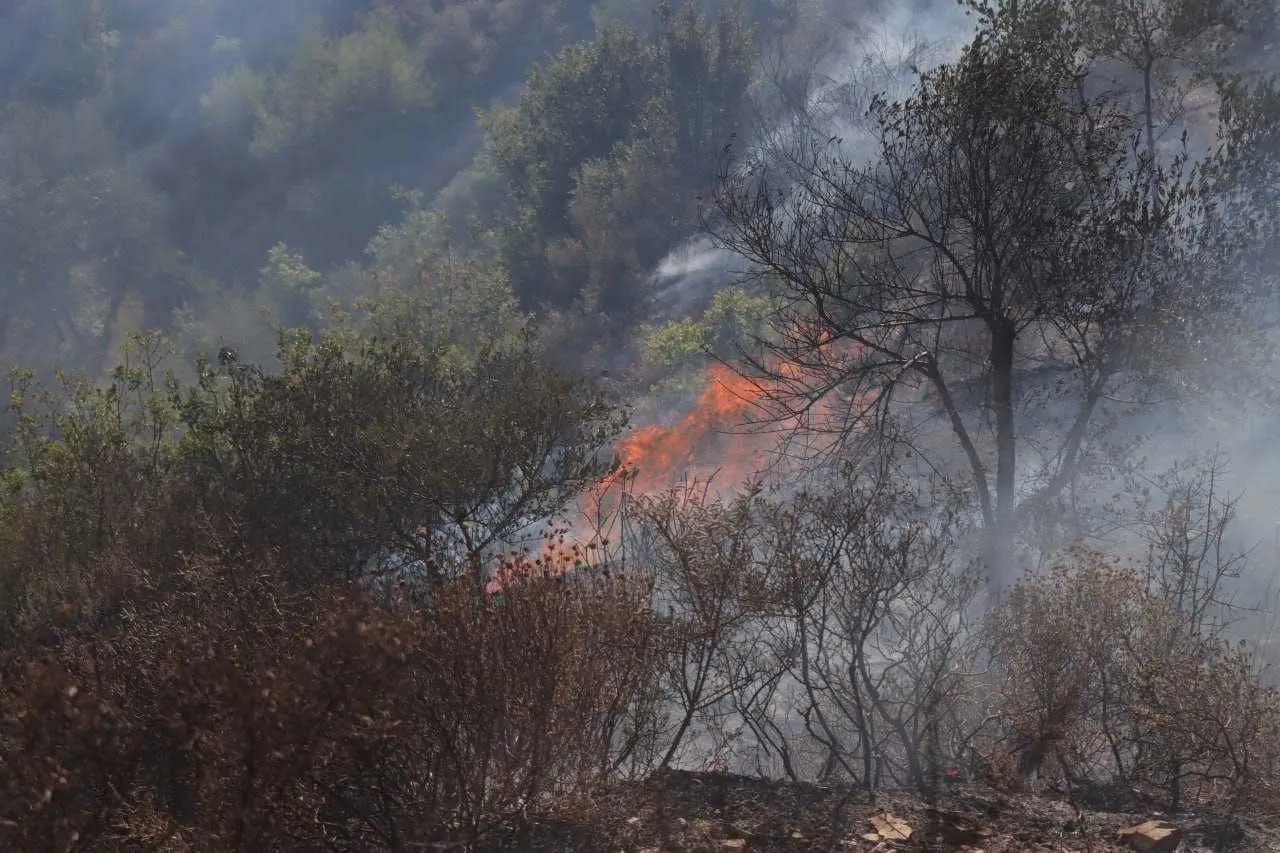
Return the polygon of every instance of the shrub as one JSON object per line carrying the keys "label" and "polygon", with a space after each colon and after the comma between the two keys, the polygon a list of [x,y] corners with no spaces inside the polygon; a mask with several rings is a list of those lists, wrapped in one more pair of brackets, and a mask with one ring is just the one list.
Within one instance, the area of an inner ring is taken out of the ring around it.
{"label": "shrub", "polygon": [[557,791],[590,788],[643,744],[646,686],[652,678],[654,633],[641,588],[610,582],[572,586],[539,576],[510,578],[500,607],[469,582],[446,585],[426,605],[379,607],[352,585],[330,585],[299,594],[283,587],[267,569],[253,574],[209,562],[192,565],[180,590],[132,614],[115,630],[71,636],[59,648],[15,648],[5,657],[0,707],[0,775],[5,781],[0,833],[6,849],[280,849],[284,844],[392,851],[411,843],[478,840],[493,826]]}
{"label": "shrub", "polygon": [[987,622],[1001,702],[999,717],[1005,741],[1018,758],[1018,769],[1024,777],[1051,768],[1077,789],[1138,792],[1175,811],[1195,800],[1234,810],[1251,797],[1264,793],[1278,742],[1279,696],[1260,682],[1259,665],[1247,648],[1192,629],[1198,612],[1184,610],[1148,574],[1090,551],[1076,550],[1046,575],[1022,580]]}

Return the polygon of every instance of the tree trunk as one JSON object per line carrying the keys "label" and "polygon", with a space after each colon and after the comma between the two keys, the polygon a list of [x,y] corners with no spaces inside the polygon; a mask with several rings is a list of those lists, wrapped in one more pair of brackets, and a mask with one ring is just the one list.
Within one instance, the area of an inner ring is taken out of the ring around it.
{"label": "tree trunk", "polygon": [[1013,380],[1015,328],[1012,322],[1004,318],[997,318],[992,324],[991,354],[992,398],[996,427],[996,503],[994,524],[988,535],[988,567],[995,587],[999,588],[1012,579],[1015,495],[1016,439],[1013,406]]}

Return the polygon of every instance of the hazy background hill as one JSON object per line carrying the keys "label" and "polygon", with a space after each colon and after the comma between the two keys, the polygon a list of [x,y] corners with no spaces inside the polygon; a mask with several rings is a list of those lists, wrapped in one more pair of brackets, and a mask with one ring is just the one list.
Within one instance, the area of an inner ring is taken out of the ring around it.
{"label": "hazy background hill", "polygon": [[[692,196],[711,176],[715,154],[746,121],[745,98],[762,44],[784,37],[820,11],[767,0],[733,9],[707,5],[703,21],[668,10],[665,25],[649,2],[428,2],[424,0],[289,0],[267,4],[237,0],[23,0],[0,15],[0,288],[0,354],[28,366],[61,365],[96,371],[130,328],[164,328],[191,345],[271,343],[257,320],[265,307],[284,323],[308,322],[322,303],[318,278],[289,284],[262,274],[271,248],[280,244],[324,276],[349,263],[369,263],[364,251],[380,226],[403,224],[405,212],[448,210],[455,242],[478,232],[498,235],[462,251],[501,267],[525,308],[566,310],[587,295],[619,320],[629,321],[640,299],[631,279],[693,227]],[[419,217],[402,240],[432,240],[441,229]],[[345,298],[371,288],[351,269],[338,289]]]}

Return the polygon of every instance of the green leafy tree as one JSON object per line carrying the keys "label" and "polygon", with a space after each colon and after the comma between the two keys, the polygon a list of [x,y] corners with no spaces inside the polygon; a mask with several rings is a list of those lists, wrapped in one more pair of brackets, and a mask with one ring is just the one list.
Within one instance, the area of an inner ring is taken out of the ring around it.
{"label": "green leafy tree", "polygon": [[99,106],[85,105],[68,111],[14,105],[7,109],[6,144],[0,169],[0,274],[5,280],[6,298],[0,308],[0,349],[12,353],[22,349],[27,358],[44,366],[59,362],[98,364],[101,360],[115,310],[129,289],[144,290],[165,278],[171,287],[181,287],[183,264],[166,241],[167,200],[138,168],[123,163],[121,148]]}
{"label": "green leafy tree", "polygon": [[726,288],[715,293],[709,306],[699,319],[684,318],[670,322],[648,333],[644,342],[646,358],[656,364],[668,366],[687,365],[693,358],[709,355],[720,360],[731,360],[745,347],[767,330],[767,323],[772,306],[768,296],[753,295],[740,288]]}
{"label": "green leafy tree", "polygon": [[507,183],[513,202],[514,223],[509,226],[505,262],[521,280],[517,288],[529,292],[545,269],[544,253],[547,240],[569,232],[568,206],[578,169],[590,160],[607,156],[616,144],[628,138],[632,123],[650,98],[654,88],[652,51],[636,33],[609,27],[594,41],[568,47],[548,67],[533,70],[518,107],[495,111],[486,118],[491,158]]}
{"label": "green leafy tree", "polygon": [[731,4],[713,20],[701,16],[692,2],[675,11],[668,0],[663,0],[658,11],[660,24],[658,46],[662,87],[674,127],[674,148],[684,188],[701,188],[712,184],[717,156],[729,143],[739,129],[748,101],[748,92],[754,56],[751,35],[741,8]]}
{"label": "green leafy tree", "polygon": [[[711,23],[690,4],[677,13],[665,5],[659,8],[657,28],[650,39],[624,27],[606,27],[594,41],[571,47],[531,76],[519,105],[486,116],[490,155],[513,200],[503,232],[504,259],[526,304],[564,306],[577,298],[585,285],[588,303],[625,318],[643,301],[634,290],[636,275],[696,221],[695,194],[713,182],[715,155],[729,142],[743,116],[753,55],[747,27],[738,13],[728,11]],[[549,262],[558,254],[579,270],[585,263],[587,283],[559,275]]]}
{"label": "green leafy tree", "polygon": [[26,102],[56,109],[69,107],[99,91],[109,66],[111,55],[119,45],[119,33],[110,27],[108,4],[79,0],[51,4],[35,0],[19,0],[6,8],[3,57],[0,61],[0,100]]}
{"label": "green leafy tree", "polygon": [[482,551],[557,513],[572,497],[607,473],[609,462],[601,456],[621,426],[610,406],[591,389],[542,365],[531,340],[490,348],[464,364],[419,329],[403,322],[389,324],[385,335],[362,340],[337,330],[317,339],[301,332],[283,340],[278,375],[237,361],[233,352],[223,352],[217,367],[205,367],[199,386],[182,403],[193,478],[207,485],[203,500],[214,518],[236,519],[250,553],[275,552],[295,578],[356,576],[396,554],[418,562],[423,578],[467,577],[482,581]]}
{"label": "green leafy tree", "polygon": [[354,114],[377,109],[398,112],[429,109],[434,97],[429,79],[424,74],[421,59],[403,38],[392,20],[385,16],[369,15],[359,30],[331,40],[313,32],[303,36],[283,71],[269,78],[258,110],[250,149],[261,157],[321,140],[325,134],[350,121]]}
{"label": "green leafy tree", "polygon": [[11,371],[5,410],[14,423],[0,450],[3,491],[0,495],[0,639],[32,631],[43,634],[112,612],[131,591],[137,579],[124,570],[125,553],[144,560],[166,552],[173,557],[175,541],[193,545],[191,518],[167,512],[162,508],[182,505],[180,479],[174,477],[180,428],[176,411],[169,402],[177,381],[165,366],[172,349],[160,336],[136,334],[127,342],[109,383],[101,387],[70,375],[61,375],[52,387],[43,385],[30,370]]}

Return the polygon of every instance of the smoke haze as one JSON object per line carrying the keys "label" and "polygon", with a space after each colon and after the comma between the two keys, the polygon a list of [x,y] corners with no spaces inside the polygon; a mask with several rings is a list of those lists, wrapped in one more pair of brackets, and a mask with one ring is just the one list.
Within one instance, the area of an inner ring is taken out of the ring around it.
{"label": "smoke haze", "polygon": [[[446,210],[504,226],[519,217],[497,200],[504,194],[476,112],[519,101],[529,69],[596,31],[601,20],[649,20],[634,8],[567,8],[538,24],[514,1],[469,13],[416,3],[293,0],[268,4],[236,0],[183,5],[137,0],[112,4],[28,2],[10,6],[1,18],[0,82],[7,106],[0,132],[0,171],[7,206],[6,303],[0,310],[0,351],[45,366],[71,359],[93,372],[130,327],[185,325],[196,348],[229,342],[255,353],[271,350],[258,316],[267,310],[291,322],[313,316],[297,296],[265,298],[260,287],[269,249],[281,243],[297,254],[302,280],[312,271],[342,283],[362,275],[351,267],[363,263],[381,275],[401,274],[392,262],[370,261],[371,237],[412,219],[391,186],[412,187],[428,210]],[[975,25],[959,4],[948,2],[811,3],[790,40],[762,41],[755,122],[742,122],[732,148],[734,168],[752,168],[809,141],[838,138],[841,152],[857,162],[876,156],[865,115],[871,96],[904,97],[922,73],[956,57]],[[1159,470],[1189,455],[1221,452],[1229,491],[1242,494],[1238,535],[1242,546],[1272,543],[1279,523],[1270,489],[1280,470],[1268,448],[1275,436],[1270,396],[1217,400],[1206,388],[1203,407],[1153,408],[1128,419],[1123,430],[1144,442],[1147,464]],[[720,247],[685,219],[683,237],[654,239],[664,255],[635,274],[647,323],[660,324],[700,312],[714,294],[749,274],[740,258]],[[1239,66],[1260,74],[1280,67],[1274,33],[1254,33]],[[550,242],[553,251],[594,253],[602,245],[580,232]],[[603,364],[631,360],[629,341],[606,339]],[[1190,131],[1210,126],[1216,104],[1203,98],[1195,103]],[[524,307],[538,311],[553,299],[545,293],[520,294]],[[923,406],[917,420],[938,426],[936,413]],[[671,411],[668,425],[698,413]],[[1032,436],[1043,425],[1029,421],[1019,429]],[[567,274],[596,275],[573,263]],[[405,243],[436,239],[403,233]],[[592,219],[567,209],[564,218]]]}

